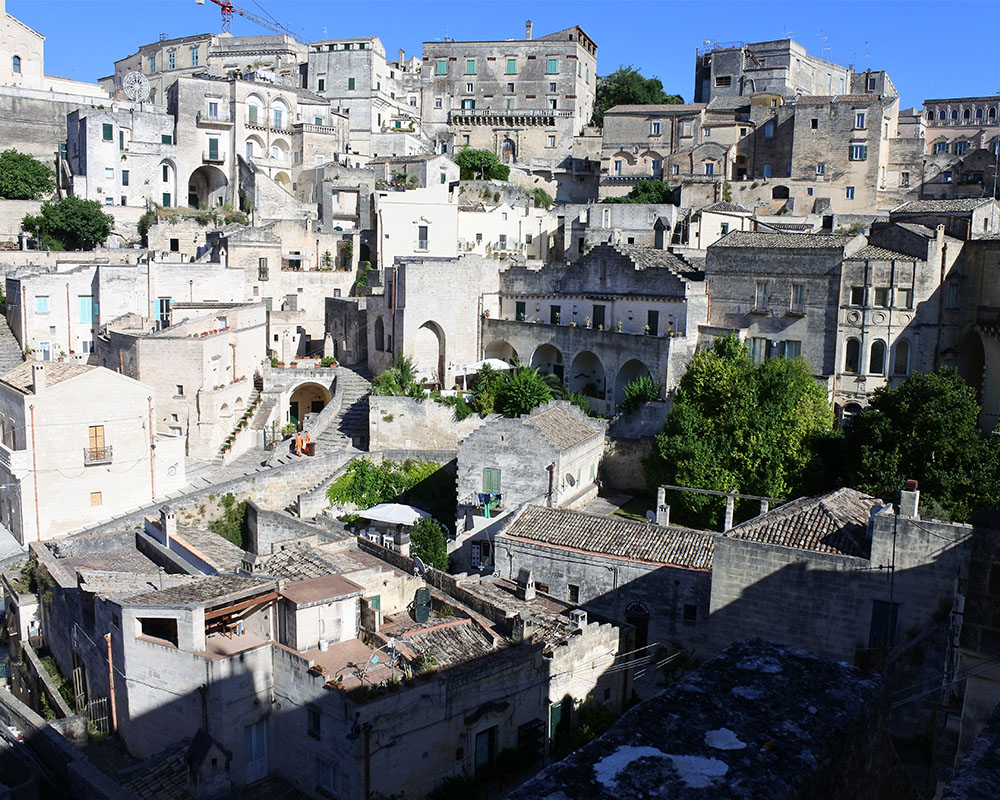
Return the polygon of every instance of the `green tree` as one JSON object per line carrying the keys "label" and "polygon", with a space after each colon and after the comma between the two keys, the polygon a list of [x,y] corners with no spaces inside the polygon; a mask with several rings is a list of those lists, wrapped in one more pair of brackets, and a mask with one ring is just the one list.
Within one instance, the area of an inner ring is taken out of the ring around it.
{"label": "green tree", "polygon": [[505,384],[499,398],[499,411],[508,417],[517,417],[528,413],[533,409],[551,400],[553,396],[552,387],[546,376],[541,375],[537,369],[526,367],[521,367],[511,372]]}
{"label": "green tree", "polygon": [[[652,482],[784,498],[797,493],[807,477],[813,459],[812,440],[819,433],[830,428],[834,419],[823,389],[816,383],[805,360],[770,359],[757,367],[752,363],[747,346],[732,335],[716,340],[712,348],[695,354],[680,382],[674,402],[647,468]],[[717,525],[722,508],[718,498],[690,493],[679,493],[674,502],[684,518],[701,525]]]}
{"label": "green tree", "polygon": [[440,570],[447,570],[449,561],[447,550],[445,534],[442,525],[432,517],[420,518],[413,527],[410,537],[410,549],[411,555],[418,557],[426,564],[430,565]]}
{"label": "green tree", "polygon": [[644,375],[635,378],[624,386],[622,408],[627,413],[631,413],[647,402],[653,402],[660,399],[662,391],[662,384],[648,375]]}
{"label": "green tree", "polygon": [[223,512],[221,517],[209,523],[209,529],[221,536],[239,547],[244,547],[244,539],[246,531],[246,511],[247,505],[246,501],[237,502],[232,493],[227,493],[220,498],[219,505]]}
{"label": "green tree", "polygon": [[148,210],[142,214],[137,222],[137,231],[140,237],[142,246],[148,248],[148,233],[152,226],[157,225],[157,216],[155,210]]}
{"label": "green tree", "polygon": [[493,369],[488,363],[481,367],[476,376],[469,403],[473,410],[481,414],[490,414],[498,411],[497,400],[503,390],[506,380],[504,373]]}
{"label": "green tree", "polygon": [[596,92],[592,124],[602,126],[605,112],[617,105],[683,104],[682,96],[666,93],[660,80],[656,77],[646,78],[633,66],[620,65],[618,69],[606,76],[597,78]]}
{"label": "green tree", "polygon": [[600,202],[610,204],[637,204],[644,203],[663,204],[671,202],[673,189],[668,183],[654,178],[645,178],[639,180],[627,195],[619,197],[608,197]]}
{"label": "green tree", "polygon": [[30,156],[11,149],[0,152],[0,198],[19,200],[37,199],[49,195],[54,191],[55,185],[52,172],[46,165]]}
{"label": "green tree", "polygon": [[21,228],[38,239],[40,247],[55,250],[90,250],[107,238],[113,229],[114,218],[102,211],[102,207],[95,201],[85,200],[70,195],[54,203],[44,202],[38,215],[24,215]]}
{"label": "green tree", "polygon": [[456,154],[455,161],[460,168],[460,180],[499,180],[504,181],[508,180],[510,171],[509,167],[500,163],[496,155],[489,151],[465,147]]}
{"label": "green tree", "polygon": [[897,387],[876,389],[870,406],[845,427],[843,439],[841,474],[848,484],[873,495],[888,498],[896,494],[907,479],[918,479],[922,495],[935,503],[941,513],[953,520],[965,520],[976,511],[1000,499],[1000,440],[994,433],[982,434],[978,426],[980,410],[975,393],[953,368],[943,368],[936,373],[912,375]]}
{"label": "green tree", "polygon": [[553,199],[543,187],[536,187],[533,191],[533,200],[535,207],[548,209],[552,207],[554,203]]}
{"label": "green tree", "polygon": [[424,390],[418,379],[414,362],[412,358],[401,354],[397,356],[393,366],[379,374],[372,382],[372,394],[379,396],[399,396],[424,397]]}

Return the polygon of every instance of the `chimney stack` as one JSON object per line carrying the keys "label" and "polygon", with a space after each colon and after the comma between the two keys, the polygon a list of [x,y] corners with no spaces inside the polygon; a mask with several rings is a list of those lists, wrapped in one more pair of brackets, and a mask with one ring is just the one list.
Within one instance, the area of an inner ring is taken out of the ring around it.
{"label": "chimney stack", "polygon": [[670,506],[665,501],[665,496],[666,492],[665,488],[661,486],[657,491],[656,524],[662,527],[668,527],[670,523]]}
{"label": "chimney stack", "polygon": [[526,40],[531,40],[532,36],[533,24],[531,20],[527,20],[525,24],[526,30]]}
{"label": "chimney stack", "polygon": [[33,387],[33,393],[37,396],[44,393],[46,385],[45,365],[41,362],[33,362],[31,368]]}
{"label": "chimney stack", "polygon": [[400,48],[398,51],[398,63],[401,70],[404,69],[405,53],[404,49]]}
{"label": "chimney stack", "polygon": [[535,599],[536,595],[536,587],[532,572],[529,569],[521,568],[518,573],[516,595],[518,599],[525,601],[530,601]]}
{"label": "chimney stack", "polygon": [[900,516],[915,519],[920,519],[919,512],[919,498],[920,494],[917,480],[906,480],[904,487],[900,495],[899,512]]}
{"label": "chimney stack", "polygon": [[166,505],[160,508],[160,525],[164,538],[164,546],[169,548],[171,537],[176,536],[177,532],[177,522],[176,513]]}

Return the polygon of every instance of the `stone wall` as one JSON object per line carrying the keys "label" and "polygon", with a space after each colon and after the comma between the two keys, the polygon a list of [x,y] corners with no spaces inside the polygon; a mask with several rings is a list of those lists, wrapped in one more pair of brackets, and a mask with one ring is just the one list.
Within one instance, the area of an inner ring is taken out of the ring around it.
{"label": "stone wall", "polygon": [[648,482],[645,471],[644,463],[654,452],[655,440],[651,438],[641,438],[637,439],[608,437],[605,443],[604,455],[601,464],[600,476],[602,488],[639,494],[649,493]]}
{"label": "stone wall", "polygon": [[419,400],[411,398],[373,395],[369,399],[369,449],[373,452],[384,450],[457,450],[459,442],[486,423],[487,419],[475,414],[462,421],[455,421],[454,407],[430,400]]}

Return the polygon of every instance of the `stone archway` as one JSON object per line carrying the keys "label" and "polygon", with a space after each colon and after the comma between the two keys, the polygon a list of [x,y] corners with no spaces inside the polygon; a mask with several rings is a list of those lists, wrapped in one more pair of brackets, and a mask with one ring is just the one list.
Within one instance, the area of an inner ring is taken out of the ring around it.
{"label": "stone archway", "polygon": [[516,143],[509,137],[505,137],[502,142],[501,147],[502,162],[505,164],[510,164],[516,162]]}
{"label": "stone archway", "polygon": [[419,327],[414,338],[414,349],[413,358],[418,377],[426,382],[442,386],[446,385],[446,341],[444,332],[440,325],[433,321],[428,321]]}
{"label": "stone archway", "polygon": [[562,352],[552,344],[541,344],[532,354],[530,366],[537,369],[540,373],[555,375],[565,386],[565,364]]}
{"label": "stone archway", "polygon": [[381,316],[376,318],[374,326],[374,347],[377,352],[381,352],[386,349],[384,323]]}
{"label": "stone archway", "polygon": [[602,404],[593,401],[605,401],[607,392],[605,368],[599,358],[593,353],[589,351],[582,351],[575,356],[571,365],[567,387],[571,392],[582,394],[590,398],[592,407],[599,408]]}
{"label": "stone archway", "polygon": [[288,411],[288,421],[295,424],[301,429],[305,420],[311,415],[317,414],[330,402],[331,394],[328,388],[314,382],[306,382],[296,387],[290,395]]}
{"label": "stone archway", "polygon": [[504,361],[509,364],[513,364],[519,360],[518,353],[510,343],[502,339],[498,339],[489,343],[484,350],[483,359],[499,359]]}
{"label": "stone archway", "polygon": [[624,390],[626,385],[637,378],[650,376],[651,372],[644,363],[637,359],[629,359],[619,370],[615,382],[615,389],[614,400],[616,407],[621,405],[624,401]]}
{"label": "stone archway", "polygon": [[211,208],[222,205],[227,201],[228,180],[225,174],[217,167],[205,165],[193,171],[188,181],[188,205],[195,208]]}

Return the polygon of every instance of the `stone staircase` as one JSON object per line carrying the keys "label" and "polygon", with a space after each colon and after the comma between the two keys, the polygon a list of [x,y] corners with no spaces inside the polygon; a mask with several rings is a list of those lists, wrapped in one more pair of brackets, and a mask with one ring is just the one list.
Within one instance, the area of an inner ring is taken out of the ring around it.
{"label": "stone staircase", "polygon": [[5,318],[0,315],[0,373],[1,375],[24,361],[21,349],[10,329]]}
{"label": "stone staircase", "polygon": [[371,390],[370,373],[363,369],[339,367],[337,378],[342,387],[342,398],[339,418],[322,432],[317,439],[317,449],[332,447],[351,446],[361,450],[367,450],[369,424],[368,419],[369,407],[368,398]]}

